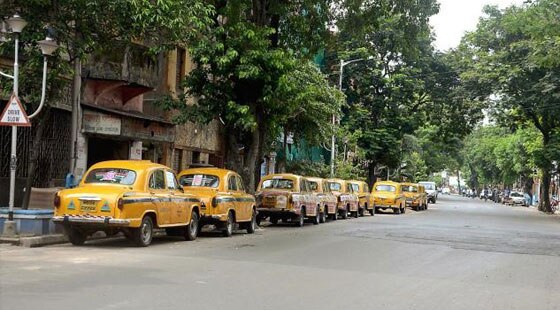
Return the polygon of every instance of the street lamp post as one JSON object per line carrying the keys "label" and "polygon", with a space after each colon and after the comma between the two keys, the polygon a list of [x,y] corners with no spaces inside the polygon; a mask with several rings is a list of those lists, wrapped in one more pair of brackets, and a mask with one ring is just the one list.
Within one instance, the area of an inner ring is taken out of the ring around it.
{"label": "street lamp post", "polygon": [[[352,63],[361,61],[366,60],[363,58],[358,58],[360,59],[355,59],[347,61],[342,60],[341,58],[340,62],[339,77],[339,90],[342,91],[343,76],[343,72],[344,66],[345,66]],[[331,171],[330,173],[331,177],[334,177],[335,167],[335,162],[336,142],[335,133],[333,132],[331,139]],[[332,120],[333,130],[336,125],[336,115],[334,114],[333,113]],[[369,57],[366,59],[371,59],[373,57]]]}
{"label": "street lamp post", "polygon": [[[11,152],[10,161],[10,182],[9,201],[8,220],[4,224],[4,229],[3,233],[6,235],[14,235],[16,231],[15,224],[13,218],[13,214],[15,195],[15,181],[17,165],[17,126],[12,126]],[[19,35],[28,23],[16,13],[14,16],[6,20],[6,22],[14,35],[15,51],[14,56],[13,75],[0,72],[1,76],[13,79],[13,93],[17,98],[19,85]],[[44,40],[37,42],[41,50],[44,57],[43,72],[41,100],[38,109],[28,117],[30,119],[38,115],[44,105],[46,92],[47,60],[47,56],[52,55],[58,46],[52,38],[48,37]]]}

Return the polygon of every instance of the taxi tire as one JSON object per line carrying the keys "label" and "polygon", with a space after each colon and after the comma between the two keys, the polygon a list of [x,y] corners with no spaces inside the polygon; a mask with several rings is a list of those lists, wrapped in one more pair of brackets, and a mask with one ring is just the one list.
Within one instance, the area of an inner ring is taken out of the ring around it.
{"label": "taxi tire", "polygon": [[359,210],[359,216],[362,217],[365,215],[365,209],[366,211],[365,205],[364,207],[360,207]]}
{"label": "taxi tire", "polygon": [[328,209],[326,208],[329,208],[325,206],[324,213],[323,211],[320,215],[320,223],[325,223],[326,221],[327,214],[326,214]]}
{"label": "taxi tire", "polygon": [[348,217],[348,207],[346,207],[346,208],[342,214],[342,219],[347,219]]}
{"label": "taxi tire", "polygon": [[404,214],[406,213],[406,206],[401,208],[401,213]]}
{"label": "taxi tire", "polygon": [[230,237],[233,233],[234,228],[235,224],[235,219],[232,212],[230,210],[228,213],[228,218],[225,224],[225,226],[223,230],[222,231],[222,235],[225,237]]}
{"label": "taxi tire", "polygon": [[316,209],[316,214],[313,218],[312,221],[313,225],[318,225],[320,223],[320,219],[321,215],[320,214],[320,210],[318,206]]}
{"label": "taxi tire", "polygon": [[375,208],[373,208],[369,210],[370,215],[373,216],[375,215]]}
{"label": "taxi tire", "polygon": [[[134,241],[135,245],[141,247],[145,247],[149,246],[153,238],[153,222],[151,216],[144,216],[141,223],[140,227],[132,229],[133,243]],[[145,233],[147,235],[149,232],[149,238],[146,239]]]}
{"label": "taxi tire", "polygon": [[334,214],[331,215],[331,220],[336,221],[338,220],[338,212],[340,211],[336,210],[334,213]]}
{"label": "taxi tire", "polygon": [[70,243],[76,246],[80,246],[84,244],[87,238],[86,234],[84,233],[80,230],[72,227],[67,229],[67,233],[68,239]]}
{"label": "taxi tire", "polygon": [[[194,211],[192,211],[191,216],[191,220],[188,225],[184,228],[184,236],[185,240],[190,241],[192,241],[196,239],[202,227],[200,225],[198,213]],[[192,225],[196,222],[196,226]]]}
{"label": "taxi tire", "polygon": [[301,211],[300,215],[297,217],[295,223],[296,227],[303,227],[305,223],[305,212],[303,207],[301,210]]}
{"label": "taxi tire", "polygon": [[255,231],[258,225],[257,222],[257,214],[255,210],[253,210],[251,220],[248,224],[247,222],[247,226],[246,230],[248,234],[253,234]]}
{"label": "taxi tire", "polygon": [[400,214],[401,212],[400,208],[393,208],[393,213],[396,214]]}
{"label": "taxi tire", "polygon": [[359,218],[360,214],[359,216],[360,211],[359,210],[354,212],[353,211],[353,215],[355,218]]}

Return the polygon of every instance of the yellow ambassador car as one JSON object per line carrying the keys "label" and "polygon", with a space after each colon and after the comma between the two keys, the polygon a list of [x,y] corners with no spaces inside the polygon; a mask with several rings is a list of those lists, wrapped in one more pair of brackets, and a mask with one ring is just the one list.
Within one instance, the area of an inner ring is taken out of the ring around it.
{"label": "yellow ambassador car", "polygon": [[179,177],[179,182],[183,187],[186,193],[190,193],[202,199],[200,227],[207,224],[212,224],[222,231],[223,236],[228,237],[232,235],[236,222],[240,229],[244,229],[250,234],[254,233],[256,229],[256,218],[257,214],[255,200],[253,196],[245,192],[244,186],[241,177],[236,173],[230,170],[215,168],[192,168],[180,172]]}
{"label": "yellow ambassador car", "polygon": [[121,231],[138,246],[147,246],[152,242],[154,228],[165,228],[167,233],[171,235],[181,235],[187,240],[194,240],[197,236],[201,201],[193,195],[185,194],[179,184],[173,171],[168,167],[143,160],[122,160],[101,162],[92,166],[87,172],[77,188],[60,190],[55,196],[54,202],[55,208],[53,221],[64,226],[70,242],[75,245],[82,245],[86,240],[87,236],[97,231],[105,231],[109,236]]}
{"label": "yellow ambassador car", "polygon": [[258,209],[258,222],[268,217],[271,223],[276,224],[280,219],[284,222],[293,221],[298,228],[303,226],[306,218],[311,220],[315,225],[320,223],[320,213],[319,199],[312,193],[310,183],[307,179],[301,176],[292,174],[273,174],[263,177],[259,183],[256,194]]}
{"label": "yellow ambassador car", "polygon": [[405,197],[406,201],[406,207],[410,207],[416,211],[425,210],[427,209],[427,195],[424,186],[416,183],[401,183],[403,193]]}
{"label": "yellow ambassador car", "polygon": [[379,209],[385,210],[388,209],[392,209],[395,214],[405,213],[406,209],[406,202],[404,194],[402,192],[401,184],[396,182],[388,181],[381,181],[375,183],[372,190],[372,194],[374,201],[374,207],[376,212]]}
{"label": "yellow ambassador car", "polygon": [[310,184],[311,190],[319,200],[321,216],[320,219],[321,224],[325,222],[327,217],[331,216],[337,213],[337,197],[331,192],[327,182],[325,179],[312,177],[306,177]]}
{"label": "yellow ambassador car", "polygon": [[352,187],[354,193],[358,196],[359,202],[359,210],[360,216],[363,216],[366,211],[370,213],[370,215],[374,216],[375,212],[374,208],[373,199],[370,193],[368,184],[363,181],[351,180],[349,182]]}
{"label": "yellow ambassador car", "polygon": [[332,215],[331,219],[337,220],[339,215],[344,219],[348,218],[349,211],[356,219],[359,215],[359,203],[358,196],[354,193],[351,185],[348,181],[340,179],[328,179],[327,181],[329,188],[333,194],[337,197],[337,207],[338,212]]}

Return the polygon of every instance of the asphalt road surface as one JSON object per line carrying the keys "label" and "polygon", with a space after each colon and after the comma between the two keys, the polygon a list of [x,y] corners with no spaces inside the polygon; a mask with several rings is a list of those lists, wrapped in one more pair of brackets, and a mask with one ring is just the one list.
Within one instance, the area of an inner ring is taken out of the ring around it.
{"label": "asphalt road surface", "polygon": [[484,309],[560,309],[560,217],[540,214],[533,209],[498,205],[493,203],[452,196],[441,196],[437,203],[424,212],[407,211],[405,215],[381,214],[297,228],[286,225],[266,226],[249,236],[240,231],[230,238],[223,238],[216,233],[206,232],[194,242],[160,236],[149,248],[136,248],[123,239],[91,241],[81,248],[69,244],[30,249],[4,245],[0,247],[0,309],[224,309]]}

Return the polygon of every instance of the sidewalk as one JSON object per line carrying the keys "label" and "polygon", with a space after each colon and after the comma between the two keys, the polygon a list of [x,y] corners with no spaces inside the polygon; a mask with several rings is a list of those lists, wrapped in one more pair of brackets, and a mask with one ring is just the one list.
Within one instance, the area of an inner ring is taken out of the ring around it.
{"label": "sidewalk", "polygon": [[39,247],[43,246],[56,244],[67,243],[68,241],[67,237],[62,234],[51,234],[53,235],[32,236],[28,236],[22,235],[15,237],[8,237],[0,236],[0,243],[5,243],[19,246],[32,248],[33,247]]}

